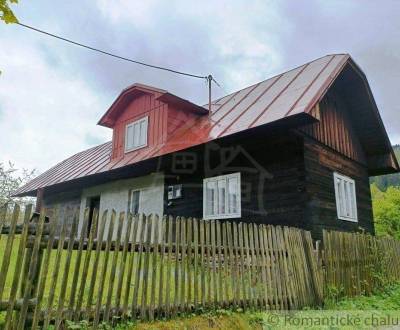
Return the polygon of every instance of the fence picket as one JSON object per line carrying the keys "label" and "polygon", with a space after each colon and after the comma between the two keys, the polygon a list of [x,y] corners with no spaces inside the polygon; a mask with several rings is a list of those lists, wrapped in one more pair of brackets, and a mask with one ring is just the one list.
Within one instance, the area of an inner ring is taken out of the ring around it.
{"label": "fence picket", "polygon": [[104,253],[104,258],[100,274],[100,278],[97,299],[93,324],[94,328],[98,326],[100,319],[100,315],[104,289],[105,285],[104,285],[107,273],[109,256],[111,248],[112,240],[112,236],[114,231],[114,227],[116,215],[115,209],[111,213],[111,215],[108,230],[105,250]]}
{"label": "fence picket", "polygon": [[148,315],[148,287],[149,277],[148,279],[150,260],[150,248],[152,236],[152,230],[154,221],[154,217],[151,215],[146,217],[145,238],[145,248],[144,252],[143,273],[142,286],[141,309],[141,319],[147,319]]}
{"label": "fence picket", "polygon": [[137,241],[138,228],[139,218],[137,214],[133,217],[130,213],[130,219],[133,219],[133,227],[131,224],[132,231],[130,235],[131,239],[131,244],[129,249],[128,270],[126,282],[125,287],[125,293],[123,307],[122,317],[125,318],[128,316],[129,300],[131,288],[133,270],[134,266],[135,255],[136,255],[135,249]]}
{"label": "fence picket", "polygon": [[76,293],[78,282],[78,278],[81,264],[82,254],[84,242],[88,228],[89,216],[89,210],[87,207],[84,212],[84,217],[79,239],[79,243],[78,250],[75,262],[74,272],[73,277],[69,303],[68,308],[70,314],[72,314],[74,310],[74,306]]}
{"label": "fence picket", "polygon": [[[123,244],[122,255],[118,268],[118,279],[116,291],[115,304],[115,310],[119,312],[122,297],[122,293],[123,283],[127,262],[128,254],[128,250],[129,244],[131,240],[132,234],[131,229],[132,231],[132,225],[133,217],[131,213],[127,213],[127,223],[125,228],[125,232]],[[125,313],[127,308],[124,307],[121,314]],[[129,291],[125,293],[126,297],[130,296],[129,295]],[[127,283],[129,283],[130,276],[127,277]]]}
{"label": "fence picket", "polygon": [[154,321],[155,313],[156,288],[157,280],[157,261],[159,241],[159,231],[157,227],[159,223],[159,219],[157,215],[155,215],[153,224],[154,230],[154,237],[152,247],[152,258],[151,262],[152,266],[151,277],[151,283],[149,313],[149,319]]}
{"label": "fence picket", "polygon": [[64,221],[62,225],[61,233],[58,242],[56,257],[54,263],[53,271],[51,276],[49,294],[47,302],[47,307],[45,315],[44,324],[43,328],[45,329],[48,327],[51,320],[53,303],[55,296],[55,292],[58,279],[60,265],[62,252],[65,239],[67,227],[66,221]]}
{"label": "fence picket", "polygon": [[36,329],[39,322],[40,315],[42,302],[46,284],[49,267],[51,254],[53,249],[53,245],[55,237],[56,221],[52,220],[54,221],[50,221],[51,225],[49,235],[48,243],[46,249],[46,253],[44,258],[39,286],[38,291],[37,303],[35,307],[32,323],[32,329]]}
{"label": "fence picket", "polygon": [[21,271],[24,254],[26,246],[26,241],[28,236],[28,232],[29,216],[24,216],[23,230],[18,247],[17,258],[16,263],[14,271],[14,276],[11,289],[8,300],[9,301],[4,328],[6,329],[10,327],[14,310],[15,302],[17,295],[18,287]]}
{"label": "fence picket", "polygon": [[168,318],[171,314],[171,309],[170,305],[171,299],[171,292],[170,288],[171,284],[171,273],[172,255],[173,241],[172,243],[173,237],[173,225],[174,225],[172,216],[168,216],[168,252],[167,259],[166,280],[166,289],[165,310],[165,314]]}
{"label": "fence picket", "polygon": [[103,317],[103,321],[107,323],[110,318],[110,312],[113,293],[115,281],[115,278],[117,267],[118,256],[121,243],[122,230],[125,219],[125,212],[120,212],[119,217],[117,231],[117,235],[114,247],[114,250],[112,254],[111,269],[109,278],[108,282],[108,290],[106,298],[106,303]]}
{"label": "fence picket", "polygon": [[17,329],[24,329],[28,310],[28,300],[30,297],[31,292],[36,273],[38,270],[38,262],[40,245],[42,237],[43,229],[45,220],[45,216],[41,214],[38,224],[37,230],[35,234],[35,239],[34,244],[32,250],[32,257],[30,263],[27,280],[26,281],[26,285],[24,289],[24,292],[22,306],[18,316],[18,322]]}
{"label": "fence picket", "polygon": [[19,205],[15,205],[13,211],[10,229],[9,233],[7,237],[6,245],[3,256],[2,264],[0,270],[0,302],[3,298],[4,288],[7,275],[10,263],[10,259],[14,240],[15,236],[15,232],[17,223],[19,217],[20,209]]}
{"label": "fence picket", "polygon": [[94,237],[98,227],[99,214],[97,209],[94,209],[92,216],[92,224],[90,229],[88,241],[86,249],[85,257],[83,267],[78,295],[76,302],[75,312],[74,319],[76,321],[78,320],[81,314],[81,308],[83,304],[83,300],[87,279],[91,257],[93,253],[92,253]]}
{"label": "fence picket", "polygon": [[71,260],[73,249],[74,241],[76,233],[78,227],[79,215],[79,209],[74,215],[73,221],[72,228],[70,232],[68,243],[67,254],[63,274],[61,285],[60,294],[59,298],[55,324],[57,330],[60,326],[63,320],[64,307],[64,303],[70,270]]}

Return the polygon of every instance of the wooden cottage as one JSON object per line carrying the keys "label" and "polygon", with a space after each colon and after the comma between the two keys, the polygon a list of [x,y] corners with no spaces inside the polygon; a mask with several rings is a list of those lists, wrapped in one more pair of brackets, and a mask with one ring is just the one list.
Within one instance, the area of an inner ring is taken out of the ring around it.
{"label": "wooden cottage", "polygon": [[161,89],[139,84],[124,89],[97,124],[113,129],[112,141],[81,152],[56,165],[15,192],[15,196],[38,196],[43,207],[81,206],[81,216],[85,207],[144,213],[152,213],[212,219],[227,219],[301,227],[312,231],[314,238],[320,238],[322,228],[341,230],[374,232],[369,176],[399,172],[399,167],[364,73],[346,53],[326,56],[216,100],[211,105],[199,106]]}

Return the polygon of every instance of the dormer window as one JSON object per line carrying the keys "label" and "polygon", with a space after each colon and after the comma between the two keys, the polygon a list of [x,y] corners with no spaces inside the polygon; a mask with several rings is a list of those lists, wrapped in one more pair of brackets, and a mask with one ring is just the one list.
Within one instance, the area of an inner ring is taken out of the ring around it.
{"label": "dormer window", "polygon": [[143,147],[147,146],[148,126],[148,116],[141,119],[128,124],[126,127],[125,138],[125,152],[129,152]]}

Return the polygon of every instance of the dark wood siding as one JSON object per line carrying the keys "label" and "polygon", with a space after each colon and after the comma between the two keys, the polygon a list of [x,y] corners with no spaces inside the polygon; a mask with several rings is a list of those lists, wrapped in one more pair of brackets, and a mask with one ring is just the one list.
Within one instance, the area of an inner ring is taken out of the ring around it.
{"label": "dark wood siding", "polygon": [[312,114],[317,118],[319,118],[319,122],[301,128],[301,131],[312,137],[342,154],[362,164],[366,165],[366,159],[358,137],[355,132],[349,113],[350,110],[346,103],[340,95],[340,94],[333,91],[330,91],[323,99],[317,107],[313,109]]}
{"label": "dark wood siding", "polygon": [[[203,214],[203,178],[211,177],[230,173],[241,172],[242,196],[242,218],[237,220],[302,227],[307,227],[304,215],[305,200],[304,195],[304,166],[302,138],[289,134],[283,134],[279,136],[270,137],[253,135],[249,138],[245,138],[234,141],[220,141],[187,151],[181,154],[177,153],[163,163],[164,172],[166,176],[165,189],[165,213],[177,216],[193,216],[201,218]],[[183,198],[167,202],[167,189],[170,184],[183,184]],[[195,161],[195,169],[191,172],[181,168],[177,167],[177,160],[188,156]]]}
{"label": "dark wood siding", "polygon": [[[312,234],[315,239],[321,239],[322,233],[322,229],[328,229],[350,231],[365,231],[370,233],[374,233],[371,199],[368,174],[366,167],[315,141],[309,138],[305,138],[304,147],[304,155],[306,174],[306,180],[307,202],[305,212],[305,216],[310,223],[312,228]],[[333,174],[335,171],[354,179],[356,184],[356,196],[358,216],[358,223],[338,219],[337,215]]]}

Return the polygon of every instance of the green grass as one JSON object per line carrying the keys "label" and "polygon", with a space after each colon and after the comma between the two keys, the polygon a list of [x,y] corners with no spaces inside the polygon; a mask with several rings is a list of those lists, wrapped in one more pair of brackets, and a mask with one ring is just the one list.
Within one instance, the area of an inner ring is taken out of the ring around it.
{"label": "green grass", "polygon": [[[261,312],[257,311],[241,312],[226,310],[219,310],[201,315],[192,315],[167,321],[145,322],[134,324],[120,324],[115,328],[124,329],[153,330],[168,330],[183,329],[192,330],[215,329],[290,329],[365,329],[380,328],[379,326],[366,326],[365,323],[370,321],[380,323],[382,329],[388,327],[381,323],[395,321],[400,318],[400,284],[385,287],[385,289],[370,296],[361,296],[350,298],[343,298],[335,301],[331,300],[323,309],[296,311],[289,314],[270,312]],[[344,317],[350,320],[350,325],[336,326],[311,326],[308,324],[302,326],[297,324],[298,320],[304,320],[309,323],[310,318],[321,319],[324,317],[337,317],[335,316]],[[360,325],[354,325],[354,320],[360,321]],[[279,324],[276,320],[277,315],[279,318]]]}

